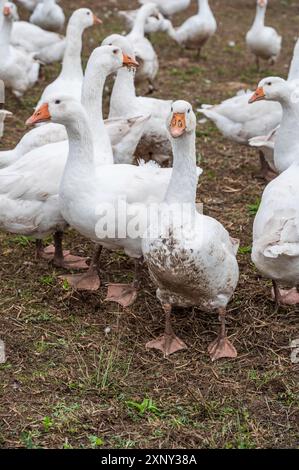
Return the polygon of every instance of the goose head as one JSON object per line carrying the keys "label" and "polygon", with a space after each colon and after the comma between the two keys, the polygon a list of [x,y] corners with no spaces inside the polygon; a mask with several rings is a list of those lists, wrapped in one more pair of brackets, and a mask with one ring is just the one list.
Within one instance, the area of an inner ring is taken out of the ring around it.
{"label": "goose head", "polygon": [[85,29],[94,25],[98,24],[102,24],[102,20],[95,15],[90,9],[86,8],[80,8],[75,11],[72,15],[70,19],[70,24],[74,25],[75,26],[84,30]]}
{"label": "goose head", "polygon": [[267,7],[267,2],[268,4],[267,0],[257,0],[257,3],[258,7],[263,8],[263,9]]}
{"label": "goose head", "polygon": [[123,53],[120,47],[118,47],[115,45],[103,45],[93,50],[88,63],[92,63],[95,71],[103,71],[107,76],[116,71],[123,66],[130,68],[131,67],[135,67],[139,64],[133,58]]}
{"label": "goose head", "polygon": [[78,115],[85,114],[87,120],[87,116],[83,107],[77,100],[70,96],[59,94],[55,94],[40,106],[38,108],[26,122],[26,125],[30,125],[52,121],[53,122],[65,125],[78,121]]}
{"label": "goose head", "polygon": [[12,21],[17,21],[19,20],[19,16],[17,10],[17,8],[15,4],[11,2],[5,2],[3,8],[3,13],[4,17],[5,17]]}
{"label": "goose head", "polygon": [[281,101],[289,98],[291,89],[288,84],[285,80],[279,77],[268,77],[260,81],[256,90],[249,100],[249,103],[252,103],[263,100],[274,101]]}
{"label": "goose head", "polygon": [[170,114],[167,120],[167,128],[169,133],[172,138],[176,139],[181,137],[187,134],[190,134],[195,131],[196,127],[196,117],[193,111],[191,104],[186,101],[179,100],[172,103],[171,110]]}
{"label": "goose head", "polygon": [[160,19],[160,12],[158,7],[156,3],[152,2],[151,2],[142,6],[139,10],[139,12],[142,12],[146,18],[150,16],[152,16],[158,19]]}
{"label": "goose head", "polygon": [[138,67],[139,65],[136,59],[133,47],[132,48],[131,42],[125,37],[117,34],[113,34],[104,39],[103,43],[102,41],[102,46],[115,46],[121,49],[123,54],[123,55],[128,63],[124,63],[124,65],[134,67]]}

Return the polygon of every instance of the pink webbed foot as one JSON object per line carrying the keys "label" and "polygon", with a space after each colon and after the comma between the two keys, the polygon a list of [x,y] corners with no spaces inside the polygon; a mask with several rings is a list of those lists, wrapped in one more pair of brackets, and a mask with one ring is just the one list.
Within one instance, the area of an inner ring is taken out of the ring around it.
{"label": "pink webbed foot", "polygon": [[275,295],[275,292],[273,288],[272,291],[272,297],[273,299],[277,300],[278,304],[285,305],[294,305],[299,304],[299,293],[296,287],[289,290],[278,289],[278,298],[276,299]]}
{"label": "pink webbed foot", "polygon": [[59,276],[60,279],[65,280],[68,282],[68,283],[72,288],[77,290],[96,291],[98,290],[101,284],[101,282],[96,270],[92,270],[94,271],[89,271],[83,274]]}
{"label": "pink webbed foot", "polygon": [[150,341],[146,344],[146,348],[149,349],[157,349],[163,352],[164,356],[165,357],[170,356],[169,355],[181,350],[186,349],[187,349],[187,345],[175,335],[170,335],[164,334],[158,338],[155,339]]}
{"label": "pink webbed foot", "polygon": [[211,343],[208,347],[208,351],[212,360],[213,361],[217,360],[221,358],[236,358],[237,356],[237,352],[235,348],[232,344],[228,339],[227,337],[219,337]]}
{"label": "pink webbed foot", "polygon": [[55,248],[52,244],[39,252],[39,256],[40,256],[49,262],[53,262],[54,266],[61,268],[70,269],[88,269],[89,267],[86,262],[88,258],[84,258],[79,256],[71,255],[69,250],[63,250],[63,257],[59,257],[55,256]]}
{"label": "pink webbed foot", "polygon": [[130,306],[136,301],[138,291],[133,285],[121,284],[108,284],[108,289],[107,296],[105,301],[110,301],[115,302],[125,308]]}

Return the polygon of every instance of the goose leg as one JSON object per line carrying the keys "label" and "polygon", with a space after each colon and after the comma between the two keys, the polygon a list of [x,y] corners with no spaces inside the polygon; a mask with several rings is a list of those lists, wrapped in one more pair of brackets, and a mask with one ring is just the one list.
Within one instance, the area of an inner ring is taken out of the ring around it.
{"label": "goose leg", "polygon": [[138,290],[140,285],[140,277],[142,266],[143,260],[135,260],[135,273],[134,280],[132,284],[116,284],[108,283],[108,289],[107,296],[105,301],[110,301],[115,302],[124,307],[128,307],[134,303],[137,297]]}
{"label": "goose leg", "polygon": [[162,306],[165,314],[165,329],[164,334],[159,337],[158,338],[148,342],[146,345],[146,348],[151,349],[157,349],[162,351],[165,357],[171,354],[180,350],[187,349],[186,344],[176,336],[173,330],[171,322],[171,316],[172,306],[169,304],[165,304]]}
{"label": "goose leg", "polygon": [[208,346],[208,351],[211,357],[212,361],[222,358],[226,357],[227,358],[233,358],[237,357],[237,352],[235,348],[232,344],[228,339],[226,333],[225,317],[226,317],[226,308],[221,308],[218,310],[219,314],[219,319],[221,323],[220,331],[218,336],[215,341],[214,341]]}
{"label": "goose leg", "polygon": [[71,255],[69,251],[63,251],[62,246],[63,232],[57,231],[54,235],[54,245],[55,246],[51,245],[42,250],[41,258],[42,258],[53,262],[54,266],[61,268],[72,269],[88,269],[88,265],[86,263],[87,258],[83,258],[78,256]]}
{"label": "goose leg", "polygon": [[261,71],[260,70],[260,61],[258,56],[256,56],[256,62],[257,72]]}
{"label": "goose leg", "polygon": [[294,305],[299,304],[299,296],[298,287],[295,287],[291,289],[287,290],[279,289],[277,282],[273,280],[272,282],[273,284],[272,296],[275,300],[277,306],[282,305]]}
{"label": "goose leg", "polygon": [[259,151],[259,155],[261,168],[259,173],[252,175],[256,178],[265,180],[268,182],[272,181],[277,175],[271,168],[267,162],[265,158],[263,151]]}
{"label": "goose leg", "polygon": [[67,281],[70,286],[77,290],[83,290],[94,291],[98,290],[101,284],[100,278],[98,274],[98,267],[102,250],[102,245],[97,246],[92,258],[89,268],[87,272],[83,274],[72,275],[68,275],[60,276],[60,279]]}

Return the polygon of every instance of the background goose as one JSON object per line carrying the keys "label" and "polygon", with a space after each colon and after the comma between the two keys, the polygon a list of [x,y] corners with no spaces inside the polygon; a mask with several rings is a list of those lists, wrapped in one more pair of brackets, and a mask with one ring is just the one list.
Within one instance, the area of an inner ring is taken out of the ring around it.
{"label": "background goose", "polygon": [[[167,30],[168,24],[167,20],[163,16],[159,11],[158,17],[153,16],[149,16],[146,20],[145,24],[144,29],[145,34],[150,34],[160,32],[158,31],[164,32]],[[133,28],[139,9],[133,10],[123,11],[125,10],[118,11],[118,15],[125,20],[128,31]]]}
{"label": "background goose", "polygon": [[200,55],[203,46],[216,31],[217,27],[217,23],[207,0],[198,0],[198,13],[195,15],[189,18],[178,28],[174,28],[171,22],[169,20],[167,31],[170,37],[180,44],[188,48],[193,48],[198,50],[198,55]]}
{"label": "background goose", "polygon": [[[188,8],[191,2],[191,0],[155,0],[155,2],[162,14],[166,16],[171,16]],[[139,0],[139,3],[145,5],[143,4],[151,3],[151,0]]]}
{"label": "background goose", "polygon": [[8,2],[4,4],[2,27],[0,33],[0,78],[4,83],[6,87],[11,89],[14,95],[18,98],[22,97],[24,93],[38,81],[40,64],[33,59],[32,55],[14,47],[10,44],[13,22],[18,19],[17,9],[13,3]]}
{"label": "background goose", "polygon": [[222,325],[219,337],[208,347],[213,360],[223,357],[236,357],[237,352],[226,336],[225,329],[225,309],[237,285],[239,274],[236,253],[238,248],[222,225],[213,218],[197,213],[195,204],[197,184],[195,140],[196,118],[190,104],[184,101],[177,101],[173,103],[167,123],[171,138],[173,153],[173,173],[163,203],[159,209],[159,214],[149,226],[147,235],[143,237],[142,250],[152,278],[157,288],[157,296],[163,307],[166,317],[165,332],[163,336],[148,343],[146,347],[160,349],[166,356],[187,346],[176,336],[172,329],[170,317],[173,306],[197,306],[205,311],[218,310]]}
{"label": "background goose", "polygon": [[257,0],[256,14],[254,22],[251,28],[246,35],[246,42],[249,49],[256,57],[257,67],[259,70],[259,59],[261,58],[269,61],[273,63],[276,61],[280,53],[281,47],[282,37],[278,35],[277,31],[274,28],[265,26],[265,17],[267,5],[267,0]]}
{"label": "background goose", "polygon": [[141,7],[138,12],[131,31],[127,36],[127,38],[131,43],[135,53],[136,58],[139,64],[139,66],[135,77],[136,83],[145,81],[149,81],[149,91],[154,91],[154,81],[158,73],[159,67],[158,57],[150,41],[145,36],[145,27],[146,19],[155,14],[158,18],[159,12],[155,3],[148,3]]}
{"label": "background goose", "polygon": [[58,4],[57,6],[56,0],[43,0],[42,2],[37,4],[31,16],[29,21],[34,24],[42,28],[50,31],[59,32],[63,29],[65,21],[65,16],[62,8]]}
{"label": "background goose", "polygon": [[69,94],[79,101],[81,100],[81,91],[83,79],[83,74],[81,58],[82,46],[82,37],[84,30],[93,25],[103,23],[100,19],[96,17],[90,9],[80,8],[73,13],[68,24],[66,36],[66,46],[63,59],[62,68],[60,73],[56,80],[47,86],[43,92],[37,106],[47,99],[47,97],[54,93],[60,93]]}
{"label": "background goose", "polygon": [[[134,72],[126,68],[122,68],[118,71],[111,96],[109,118],[113,118],[121,116],[145,114],[151,116],[145,128],[144,133],[137,148],[137,155],[142,158],[151,159],[155,159],[155,155],[163,155],[167,160],[171,154],[171,146],[165,124],[165,120],[169,112],[171,101],[147,97],[137,97],[134,82]],[[135,58],[132,46],[128,39],[122,36],[114,34],[108,37],[103,41],[103,45],[112,44],[120,47],[125,55]]]}

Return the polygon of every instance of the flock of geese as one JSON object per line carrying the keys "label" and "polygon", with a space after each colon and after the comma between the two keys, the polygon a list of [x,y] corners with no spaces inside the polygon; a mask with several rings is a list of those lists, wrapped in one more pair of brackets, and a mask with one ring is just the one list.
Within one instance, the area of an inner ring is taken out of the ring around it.
{"label": "flock of geese", "polygon": [[[0,78],[18,100],[38,81],[40,65],[62,60],[60,75],[45,88],[27,125],[34,125],[12,149],[0,151],[0,229],[5,232],[35,237],[38,256],[61,268],[85,270],[84,274],[70,274],[64,277],[74,289],[97,290],[100,285],[98,267],[102,249],[123,251],[135,261],[135,278],[131,284],[108,284],[107,299],[127,308],[135,301],[140,284],[140,265],[145,262],[157,290],[157,295],[165,314],[165,330],[163,335],[147,343],[147,347],[161,350],[166,356],[187,347],[172,329],[171,316],[173,307],[197,306],[208,313],[217,310],[221,322],[219,334],[208,350],[212,359],[237,357],[237,351],[226,335],[225,319],[227,306],[238,284],[239,274],[237,255],[239,244],[217,220],[201,213],[196,204],[196,189],[202,170],[196,164],[196,117],[190,103],[136,95],[136,83],[149,83],[149,93],[153,91],[159,68],[158,57],[147,34],[163,31],[179,44],[199,51],[216,30],[216,21],[207,0],[198,0],[198,13],[188,19],[178,28],[173,27],[171,19],[174,14],[189,7],[191,0],[140,0],[140,10],[119,13],[126,21],[130,32],[126,35],[112,34],[94,49],[83,73],[81,60],[82,38],[85,29],[102,22],[90,9],[81,8],[73,12],[68,22],[65,36],[60,35],[65,22],[64,12],[55,0],[18,0],[21,4],[32,11],[29,22],[19,21],[17,9],[13,3],[0,1]],[[242,92],[218,105],[203,105],[199,112],[215,123],[224,136],[238,143],[257,147],[260,153],[264,177],[273,179],[266,187],[254,222],[252,260],[259,271],[273,282],[273,294],[278,305],[299,303],[299,212],[298,179],[299,116],[297,81],[299,77],[299,46],[297,44],[287,81],[277,77],[264,78],[255,91]],[[247,46],[257,59],[275,61],[281,49],[281,38],[274,29],[264,25],[267,0],[257,0],[255,20],[246,37]],[[63,234],[70,226],[96,245],[91,262],[62,249]],[[115,75],[108,119],[103,119],[102,104],[106,80],[111,74]],[[106,227],[115,228],[109,235],[98,227],[104,213]],[[54,246],[44,248],[43,239],[50,235],[54,236]],[[133,165],[137,149],[146,159]],[[160,167],[159,162],[172,161],[172,167]],[[281,290],[279,284],[287,284],[291,290]],[[2,128],[6,111],[1,109]],[[120,201],[126,203],[119,211]]]}

